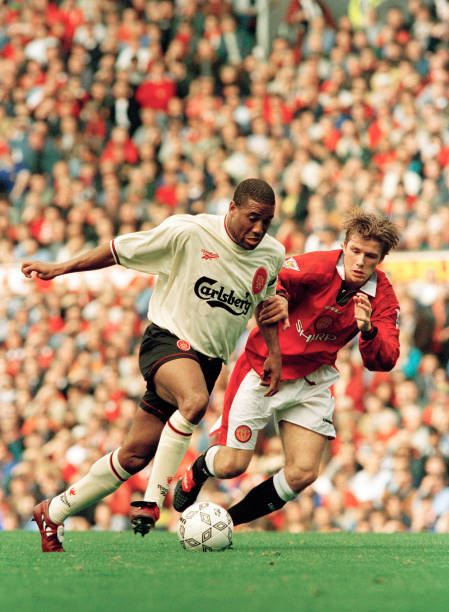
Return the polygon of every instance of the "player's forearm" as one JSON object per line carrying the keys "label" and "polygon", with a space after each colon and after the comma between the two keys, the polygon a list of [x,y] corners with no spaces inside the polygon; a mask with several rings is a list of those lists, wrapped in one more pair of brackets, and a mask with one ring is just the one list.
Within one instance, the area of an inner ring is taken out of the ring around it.
{"label": "player's forearm", "polygon": [[259,323],[259,327],[268,349],[268,354],[271,356],[280,356],[281,352],[279,341],[278,328],[278,324],[272,325],[264,325]]}
{"label": "player's forearm", "polygon": [[281,321],[284,321],[284,329],[289,328],[288,313],[288,298],[284,295],[277,293],[276,295],[269,298],[260,304],[256,312],[256,316],[259,327],[262,325],[274,325]]}
{"label": "player's forearm", "polygon": [[95,248],[74,258],[56,265],[58,266],[57,274],[60,275],[65,274],[99,269],[111,266],[116,263],[112,254],[109,244],[105,244]]}

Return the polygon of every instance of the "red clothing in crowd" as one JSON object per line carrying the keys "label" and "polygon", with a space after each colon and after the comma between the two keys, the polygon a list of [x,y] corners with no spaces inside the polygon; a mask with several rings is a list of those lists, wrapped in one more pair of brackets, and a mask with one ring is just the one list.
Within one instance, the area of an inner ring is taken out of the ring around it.
{"label": "red clothing in crowd", "polygon": [[159,80],[150,80],[142,83],[136,90],[136,99],[140,106],[144,108],[149,108],[165,112],[167,110],[169,101],[176,95],[176,85],[169,77],[164,77]]}
{"label": "red clothing in crowd", "polygon": [[101,161],[112,161],[117,164],[120,163],[136,164],[139,159],[139,152],[136,146],[132,140],[128,139],[123,145],[117,143],[112,140],[108,142],[101,157]]}

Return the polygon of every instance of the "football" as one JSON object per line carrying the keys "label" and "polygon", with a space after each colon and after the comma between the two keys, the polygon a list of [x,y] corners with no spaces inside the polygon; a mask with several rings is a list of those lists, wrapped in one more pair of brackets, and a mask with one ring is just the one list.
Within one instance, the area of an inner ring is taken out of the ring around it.
{"label": "football", "polygon": [[202,501],[189,506],[180,516],[177,526],[177,532],[179,541],[184,550],[205,552],[220,551],[230,548],[232,544],[233,525],[232,520],[228,512],[220,506],[214,503],[206,501]]}

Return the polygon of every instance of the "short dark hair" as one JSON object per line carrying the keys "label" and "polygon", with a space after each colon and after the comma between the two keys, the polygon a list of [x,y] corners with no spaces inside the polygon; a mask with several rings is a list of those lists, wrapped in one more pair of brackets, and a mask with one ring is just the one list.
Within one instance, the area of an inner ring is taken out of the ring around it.
{"label": "short dark hair", "polygon": [[275,195],[271,186],[264,180],[257,178],[250,178],[239,183],[233,195],[233,200],[237,206],[242,206],[248,201],[249,197],[258,202],[275,206]]}
{"label": "short dark hair", "polygon": [[354,208],[348,215],[343,226],[346,231],[344,242],[347,243],[353,234],[357,234],[366,240],[376,240],[381,244],[382,250],[382,259],[392,249],[396,248],[400,240],[399,231],[396,225],[387,217],[383,215],[374,213],[366,213],[360,209]]}

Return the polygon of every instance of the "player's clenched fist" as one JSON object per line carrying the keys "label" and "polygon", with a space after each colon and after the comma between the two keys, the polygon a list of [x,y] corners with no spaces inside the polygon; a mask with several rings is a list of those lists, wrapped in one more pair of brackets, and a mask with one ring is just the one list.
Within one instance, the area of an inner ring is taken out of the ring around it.
{"label": "player's clenched fist", "polygon": [[49,263],[34,261],[30,261],[28,262],[23,262],[21,268],[22,273],[28,278],[38,278],[44,280],[51,280],[59,274],[58,269],[58,265]]}

